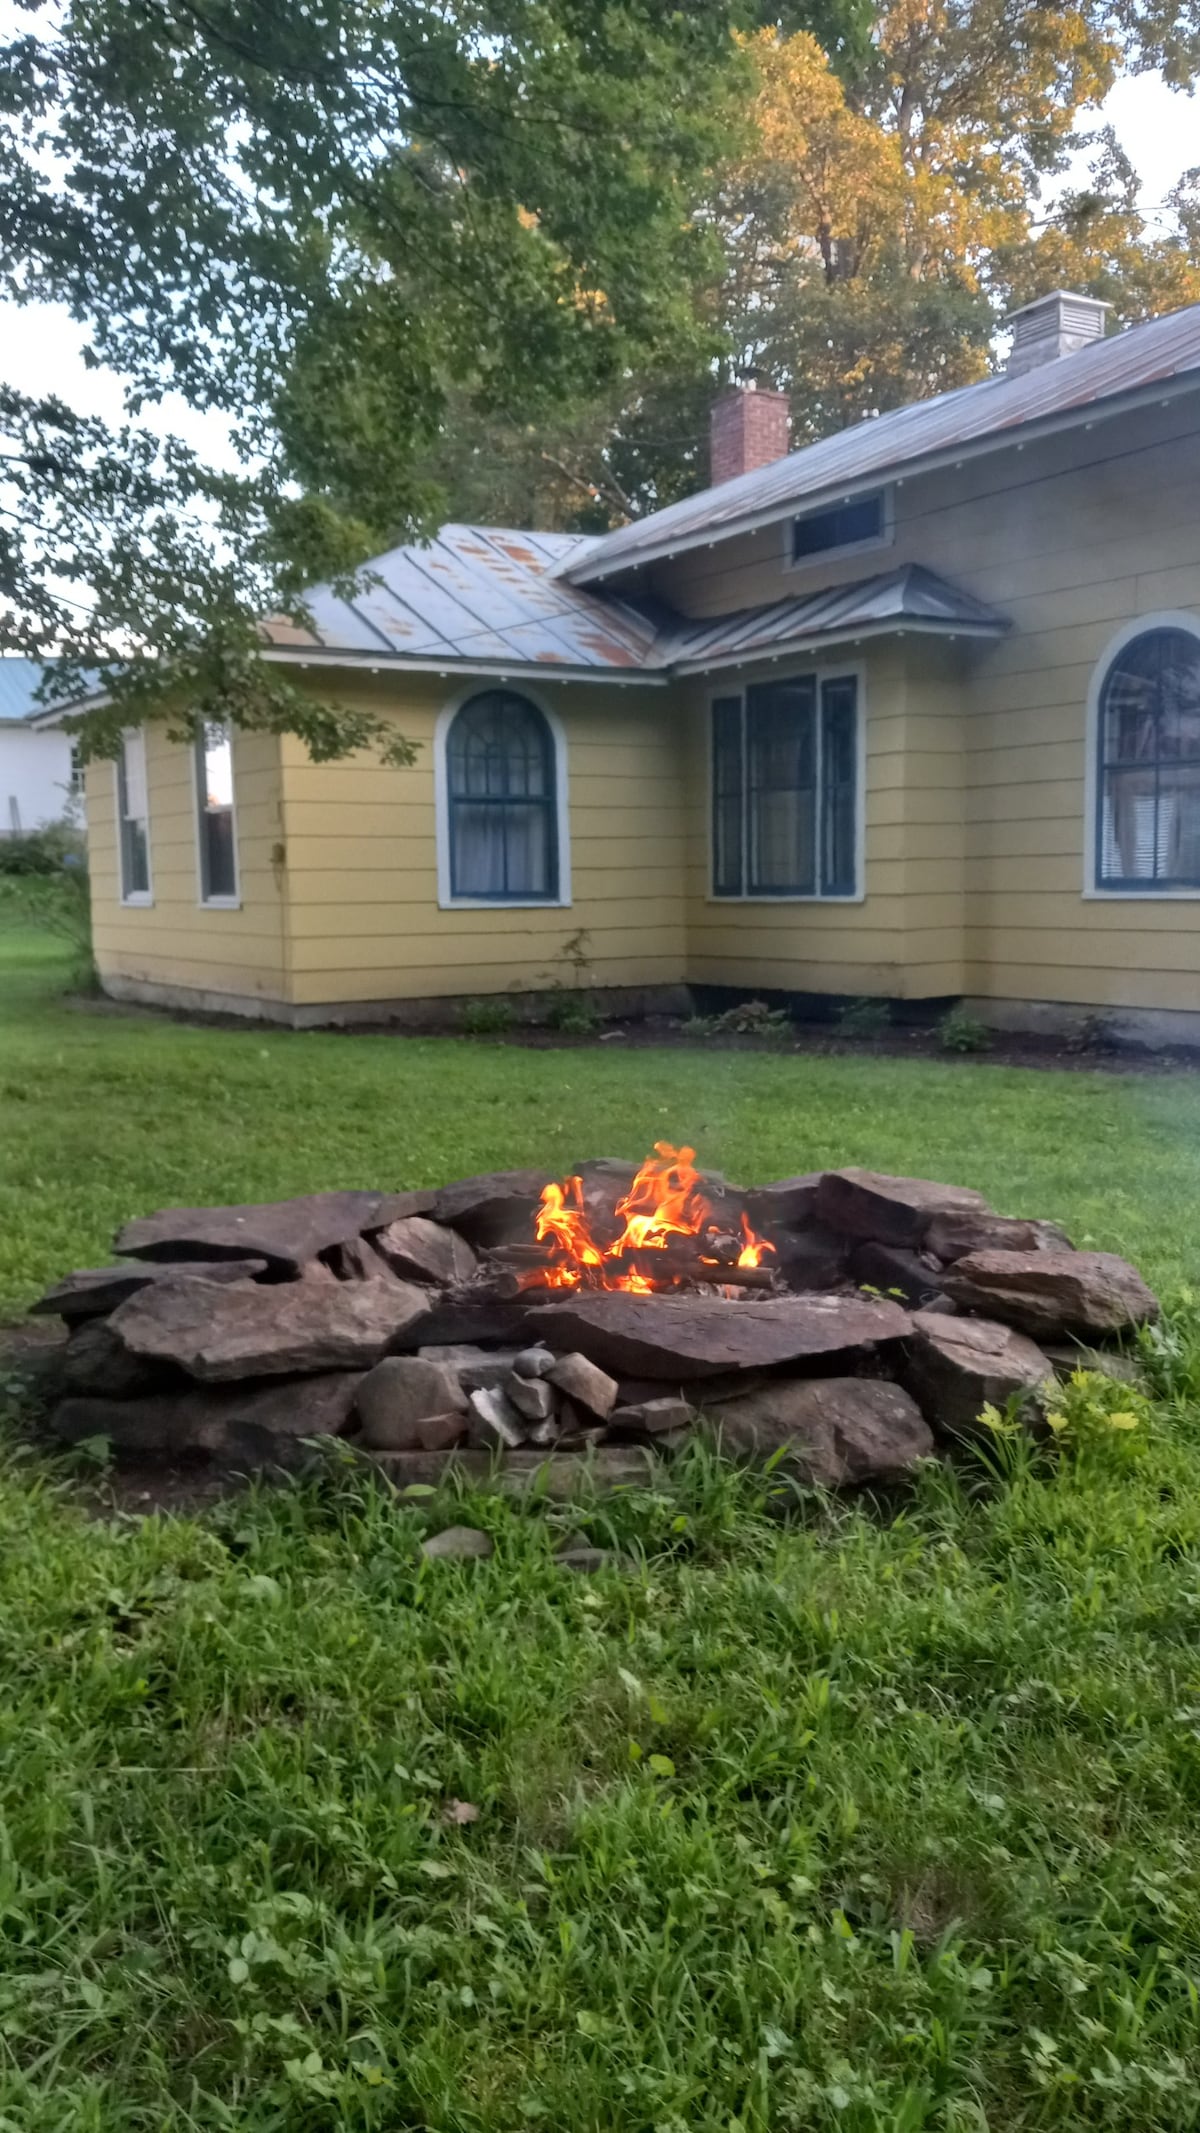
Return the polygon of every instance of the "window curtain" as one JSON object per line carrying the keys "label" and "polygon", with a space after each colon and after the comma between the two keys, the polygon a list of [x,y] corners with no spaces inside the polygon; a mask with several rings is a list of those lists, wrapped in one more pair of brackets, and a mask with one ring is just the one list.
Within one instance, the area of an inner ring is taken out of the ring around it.
{"label": "window curtain", "polygon": [[1146,887],[1200,886],[1200,640],[1183,631],[1157,630],[1139,636],[1118,655],[1105,680],[1101,698],[1098,851],[1098,884]]}
{"label": "window curtain", "polygon": [[557,894],[556,780],[553,739],[544,716],[527,700],[507,692],[488,692],[462,707],[452,724],[446,745],[452,894],[485,899],[553,899]]}

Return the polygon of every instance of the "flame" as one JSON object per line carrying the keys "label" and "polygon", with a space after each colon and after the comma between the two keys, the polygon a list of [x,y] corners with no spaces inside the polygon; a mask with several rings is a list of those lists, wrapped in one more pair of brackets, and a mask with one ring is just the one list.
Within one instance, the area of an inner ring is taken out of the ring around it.
{"label": "flame", "polygon": [[[527,1280],[542,1287],[570,1289],[584,1287],[646,1294],[694,1280],[696,1264],[712,1271],[712,1280],[719,1284],[723,1267],[756,1268],[775,1247],[754,1233],[744,1211],[740,1215],[741,1246],[735,1258],[715,1251],[716,1239],[728,1236],[701,1190],[694,1149],[660,1142],[635,1175],[628,1192],[616,1204],[613,1217],[622,1227],[610,1243],[597,1242],[585,1205],[582,1177],[576,1175],[544,1187],[535,1226],[537,1242],[550,1245],[561,1256]],[[689,1270],[683,1272],[666,1261],[639,1263],[643,1255],[671,1253],[678,1239],[692,1239],[699,1248]]]}

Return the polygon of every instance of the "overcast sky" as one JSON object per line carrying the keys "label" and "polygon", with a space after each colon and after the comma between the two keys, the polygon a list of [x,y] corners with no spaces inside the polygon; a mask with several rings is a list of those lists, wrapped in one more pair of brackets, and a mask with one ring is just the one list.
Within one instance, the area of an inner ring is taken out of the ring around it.
{"label": "overcast sky", "polygon": [[[56,392],[79,410],[117,419],[121,411],[120,381],[112,372],[86,370],[79,353],[84,336],[58,306],[33,306],[20,310],[0,304],[0,378],[28,392]],[[1168,88],[1156,75],[1142,75],[1119,82],[1107,102],[1104,116],[1111,121],[1141,180],[1143,206],[1150,211],[1162,203],[1184,170],[1200,161],[1200,101]],[[150,411],[142,418],[165,431],[172,430],[215,459],[224,458],[225,425],[218,419],[198,416],[177,399],[168,399],[159,411]]]}

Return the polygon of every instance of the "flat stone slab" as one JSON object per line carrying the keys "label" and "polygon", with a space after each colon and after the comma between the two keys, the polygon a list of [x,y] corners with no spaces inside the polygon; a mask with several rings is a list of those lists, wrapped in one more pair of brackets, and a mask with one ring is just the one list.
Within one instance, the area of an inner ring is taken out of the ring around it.
{"label": "flat stone slab", "polygon": [[[108,1315],[133,1293],[177,1272],[170,1264],[144,1263],[76,1271],[57,1283],[31,1307],[31,1315],[59,1315],[70,1322]],[[201,1278],[221,1282],[255,1279],[268,1271],[265,1259],[240,1258],[190,1264],[189,1272]]]}
{"label": "flat stone slab", "polygon": [[828,1378],[809,1380],[776,1380],[708,1408],[708,1420],[718,1430],[722,1448],[735,1457],[759,1464],[783,1452],[788,1466],[812,1484],[832,1488],[897,1481],[934,1450],[934,1437],[914,1400],[895,1383],[863,1378]]}
{"label": "flat stone slab", "polygon": [[138,1398],[76,1397],[61,1402],[51,1418],[51,1431],[66,1443],[102,1435],[119,1449],[171,1457],[204,1452],[252,1465],[291,1460],[303,1438],[341,1435],[347,1428],[362,1374],[355,1372],[337,1372],[269,1385],[192,1387]]}
{"label": "flat stone slab", "polygon": [[736,1302],[713,1298],[600,1293],[532,1310],[529,1315],[538,1335],[559,1352],[578,1349],[611,1375],[683,1381],[843,1354],[902,1339],[910,1329],[910,1315],[890,1300],[848,1296],[802,1295]]}
{"label": "flat stone slab", "polygon": [[943,1262],[953,1262],[979,1251],[1063,1252],[1073,1250],[1072,1241],[1058,1225],[1048,1221],[1005,1217],[986,1211],[936,1215],[925,1232],[924,1248]]}
{"label": "flat stone slab", "polygon": [[182,1269],[175,1280],[161,1282],[128,1298],[110,1322],[130,1352],[181,1366],[190,1376],[208,1381],[368,1368],[383,1357],[391,1342],[411,1329],[428,1311],[428,1293],[398,1280],[313,1286],[299,1283],[221,1285],[189,1278]]}
{"label": "flat stone slab", "polygon": [[372,1236],[372,1244],[387,1264],[403,1277],[449,1287],[469,1280],[476,1267],[476,1255],[468,1243],[453,1230],[424,1216],[400,1218]]}
{"label": "flat stone slab", "polygon": [[1134,1268],[1116,1255],[1095,1252],[985,1251],[961,1258],[944,1277],[946,1293],[959,1305],[1011,1325],[1028,1334],[1052,1339],[1074,1333],[1101,1336],[1120,1332],[1158,1318],[1159,1301]]}
{"label": "flat stone slab", "polygon": [[357,1238],[362,1232],[395,1219],[391,1208],[405,1196],[359,1191],[316,1193],[277,1203],[197,1209],[168,1209],[130,1221],[117,1235],[115,1250],[145,1259],[178,1261],[257,1256],[286,1271],[295,1271],[322,1251]]}
{"label": "flat stone slab", "polygon": [[977,1433],[981,1411],[988,1404],[1002,1410],[1014,1395],[1030,1396],[1030,1412],[1037,1389],[1053,1377],[1051,1361],[1032,1340],[1006,1325],[986,1319],[950,1316],[932,1312],[917,1312],[913,1319],[913,1336],[903,1371],[904,1381],[935,1431],[952,1435]]}
{"label": "flat stone slab", "polygon": [[481,1247],[533,1241],[533,1224],[549,1174],[545,1171],[517,1170],[480,1175],[448,1185],[437,1193],[433,1211],[437,1220],[458,1230],[472,1245]]}
{"label": "flat stone slab", "polygon": [[841,1233],[861,1241],[915,1247],[921,1243],[926,1228],[935,1216],[987,1210],[987,1203],[980,1192],[923,1179],[895,1176],[852,1167],[823,1174],[816,1194],[815,1211],[819,1219]]}

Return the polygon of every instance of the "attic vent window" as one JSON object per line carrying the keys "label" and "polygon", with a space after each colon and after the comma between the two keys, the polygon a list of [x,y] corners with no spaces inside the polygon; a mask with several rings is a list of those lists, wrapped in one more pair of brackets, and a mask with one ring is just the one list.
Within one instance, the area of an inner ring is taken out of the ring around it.
{"label": "attic vent window", "polygon": [[885,539],[886,527],[883,491],[879,491],[828,509],[808,514],[795,520],[792,531],[792,558],[797,562],[836,551],[878,544]]}

